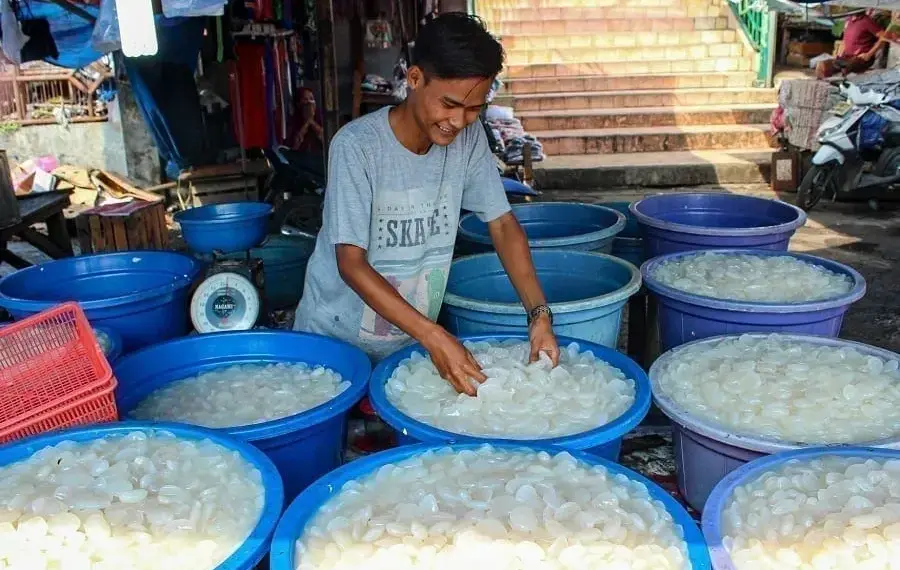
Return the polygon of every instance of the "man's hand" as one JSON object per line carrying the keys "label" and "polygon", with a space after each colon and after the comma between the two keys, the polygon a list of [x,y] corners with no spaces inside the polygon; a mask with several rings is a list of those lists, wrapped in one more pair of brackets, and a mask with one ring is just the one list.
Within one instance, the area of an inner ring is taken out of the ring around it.
{"label": "man's hand", "polygon": [[560,353],[559,347],[551,325],[550,318],[546,315],[541,315],[533,321],[529,332],[531,349],[530,352],[530,362],[538,361],[540,352],[546,353],[552,361],[554,367],[558,365]]}
{"label": "man's hand", "polygon": [[448,381],[457,391],[472,396],[476,396],[476,390],[471,381],[484,382],[487,378],[483,373],[480,366],[472,354],[454,337],[441,327],[437,326],[426,336],[420,342],[429,353],[432,361],[441,377]]}

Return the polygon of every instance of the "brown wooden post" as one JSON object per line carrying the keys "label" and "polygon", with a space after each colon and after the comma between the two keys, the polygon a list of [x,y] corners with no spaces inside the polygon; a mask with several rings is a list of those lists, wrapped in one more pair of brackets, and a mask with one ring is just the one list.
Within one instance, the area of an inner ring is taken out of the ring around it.
{"label": "brown wooden post", "polygon": [[26,117],[25,101],[23,91],[23,85],[20,84],[19,79],[19,66],[16,64],[12,64],[13,87],[14,91],[17,116],[19,120],[24,120]]}

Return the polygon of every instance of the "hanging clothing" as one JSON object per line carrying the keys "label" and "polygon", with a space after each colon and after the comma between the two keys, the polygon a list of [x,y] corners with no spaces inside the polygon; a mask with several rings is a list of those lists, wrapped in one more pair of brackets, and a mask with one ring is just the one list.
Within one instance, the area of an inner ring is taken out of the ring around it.
{"label": "hanging clothing", "polygon": [[234,47],[237,59],[230,64],[231,68],[229,75],[231,105],[236,139],[243,148],[263,148],[268,146],[268,103],[266,74],[264,62],[266,48],[262,44],[250,42],[237,42]]}

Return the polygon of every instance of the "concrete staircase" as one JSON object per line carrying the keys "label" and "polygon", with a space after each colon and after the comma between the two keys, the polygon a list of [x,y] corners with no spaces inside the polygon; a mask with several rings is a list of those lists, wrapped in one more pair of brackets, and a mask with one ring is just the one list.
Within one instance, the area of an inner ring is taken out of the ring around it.
{"label": "concrete staircase", "polygon": [[495,103],[514,107],[526,130],[538,136],[548,157],[535,176],[543,189],[565,189],[631,185],[749,184],[766,182],[769,162],[768,120],[777,100],[775,90],[754,88],[756,54],[744,40],[724,0],[477,0],[476,11],[500,38],[507,52],[505,86]]}

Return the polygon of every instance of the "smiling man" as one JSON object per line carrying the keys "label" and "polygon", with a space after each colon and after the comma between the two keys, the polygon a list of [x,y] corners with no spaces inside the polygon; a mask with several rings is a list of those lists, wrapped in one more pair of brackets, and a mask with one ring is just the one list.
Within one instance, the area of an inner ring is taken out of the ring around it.
{"label": "smiling man", "polygon": [[358,346],[377,361],[416,339],[428,350],[440,374],[459,391],[474,394],[473,381],[486,379],[471,354],[447,331],[435,323],[444,297],[461,208],[472,211],[488,224],[493,243],[528,315],[533,360],[544,350],[556,364],[560,353],[552,329],[552,317],[535,273],[526,237],[511,211],[483,129],[477,121],[493,81],[503,66],[503,49],[478,19],[464,14],[444,14],[422,28],[413,50],[413,63],[408,72],[409,97],[397,107],[386,108],[349,123],[334,136],[330,148],[323,226],[308,267],[304,292],[293,328],[340,338]]}

